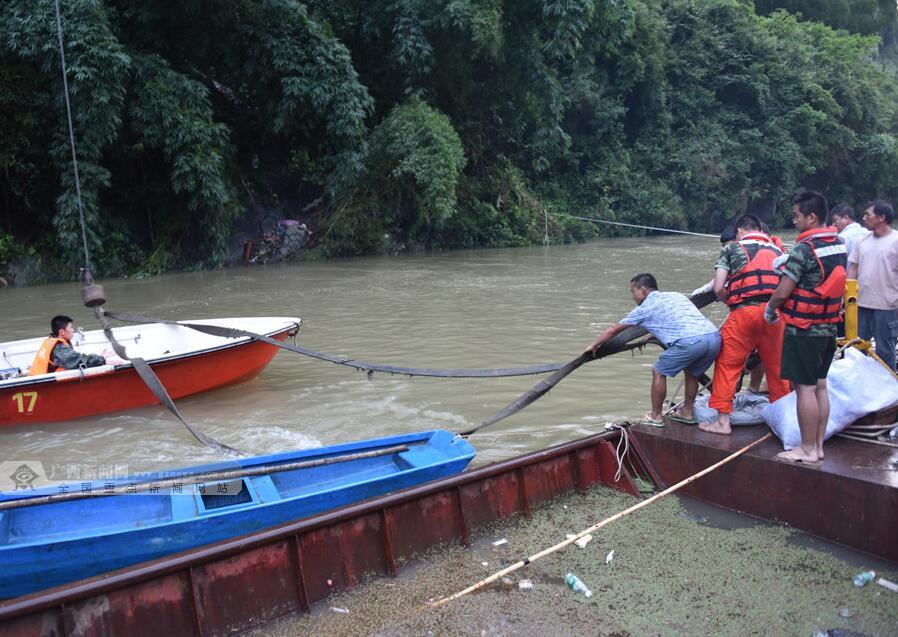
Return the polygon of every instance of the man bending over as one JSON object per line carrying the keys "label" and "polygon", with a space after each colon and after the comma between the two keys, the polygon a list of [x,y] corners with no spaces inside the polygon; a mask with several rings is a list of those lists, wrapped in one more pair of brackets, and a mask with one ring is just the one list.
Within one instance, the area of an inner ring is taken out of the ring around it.
{"label": "man bending over", "polygon": [[655,425],[663,424],[663,402],[666,396],[667,377],[673,377],[683,370],[685,378],[685,402],[676,414],[680,421],[694,421],[693,407],[698,388],[698,380],[711,365],[719,353],[721,342],[718,330],[685,295],[675,292],[660,292],[654,275],[646,273],[634,276],[630,283],[631,294],[637,306],[618,323],[607,329],[585,348],[584,353],[592,352],[628,327],[638,325],[652,333],[666,348],[652,369],[651,411],[644,416],[644,423]]}

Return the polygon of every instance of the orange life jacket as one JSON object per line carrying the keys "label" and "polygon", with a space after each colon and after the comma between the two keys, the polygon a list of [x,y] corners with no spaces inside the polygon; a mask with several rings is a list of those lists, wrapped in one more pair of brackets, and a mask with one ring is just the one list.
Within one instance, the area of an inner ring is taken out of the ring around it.
{"label": "orange life jacket", "polygon": [[795,287],[791,295],[781,307],[785,323],[805,330],[815,324],[839,323],[842,301],[845,292],[847,251],[843,241],[839,238],[835,227],[827,227],[810,230],[802,233],[797,238],[797,243],[805,243],[810,246],[822,272],[822,281],[812,291]]}
{"label": "orange life jacket", "polygon": [[728,295],[726,301],[727,306],[733,307],[753,297],[765,297],[769,298],[778,285],[780,280],[779,272],[773,267],[773,260],[784,253],[772,241],[770,237],[763,233],[758,232],[745,234],[736,244],[744,251],[747,261],[746,265],[736,272],[731,272],[727,279]]}
{"label": "orange life jacket", "polygon": [[51,371],[55,371],[57,369],[49,370],[51,363],[50,359],[52,351],[57,344],[68,344],[65,339],[51,337],[47,337],[41,345],[29,370],[28,376],[32,376],[41,374],[45,374]]}

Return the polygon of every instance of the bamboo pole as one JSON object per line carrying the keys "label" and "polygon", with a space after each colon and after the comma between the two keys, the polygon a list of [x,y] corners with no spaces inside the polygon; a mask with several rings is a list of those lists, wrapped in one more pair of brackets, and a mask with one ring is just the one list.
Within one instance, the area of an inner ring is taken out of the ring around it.
{"label": "bamboo pole", "polygon": [[559,550],[573,543],[577,540],[611,523],[624,517],[637,510],[647,506],[733,460],[772,436],[772,432],[767,434],[720,461],[659,493],[584,530],[553,546],[539,552],[491,575],[477,583],[449,596],[428,604],[429,608],[440,606],[480,589],[489,584],[533,562]]}

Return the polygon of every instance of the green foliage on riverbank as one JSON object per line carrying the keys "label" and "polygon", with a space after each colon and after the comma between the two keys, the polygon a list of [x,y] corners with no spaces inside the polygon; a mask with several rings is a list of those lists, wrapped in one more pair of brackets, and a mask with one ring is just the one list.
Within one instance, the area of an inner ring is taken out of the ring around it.
{"label": "green foliage on riverbank", "polygon": [[[748,208],[778,222],[786,217],[788,196],[798,187],[819,188],[833,201],[861,203],[875,197],[898,198],[898,92],[893,60],[897,18],[894,2],[868,0],[861,3],[740,0],[374,0],[282,0],[182,3],[155,1],[62,0],[63,23],[88,239],[99,274],[151,273],[173,268],[219,264],[238,249],[235,227],[251,227],[258,211],[271,209],[309,223],[324,255],[359,254],[423,246],[438,248],[515,245],[576,240],[621,230],[570,220],[564,214],[715,232],[726,218]],[[52,1],[9,0],[0,7],[0,232],[52,259],[59,276],[72,276],[83,259]]]}

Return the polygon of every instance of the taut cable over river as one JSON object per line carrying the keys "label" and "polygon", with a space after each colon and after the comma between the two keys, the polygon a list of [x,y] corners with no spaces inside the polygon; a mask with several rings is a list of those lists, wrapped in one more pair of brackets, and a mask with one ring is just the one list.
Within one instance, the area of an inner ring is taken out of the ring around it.
{"label": "taut cable over river", "polygon": [[[622,317],[633,304],[625,286],[634,271],[655,270],[664,289],[689,290],[706,281],[720,243],[687,236],[604,240],[573,246],[464,251],[394,258],[374,257],[168,275],[149,279],[104,281],[107,296],[133,312],[177,320],[253,314],[278,316],[288,309],[305,320],[299,342],[305,348],[373,361],[394,361],[421,368],[468,369],[500,362],[523,366],[560,360],[582,350],[582,342]],[[404,378],[348,374],[342,365],[322,365],[302,356],[279,356],[260,377],[240,387],[178,400],[183,417],[217,438],[250,454],[341,441],[361,436],[407,432],[436,424],[457,431],[473,428],[532,385],[517,378],[465,379]],[[498,459],[600,429],[605,422],[636,417],[644,405],[649,381],[645,373],[659,350],[648,349],[642,355],[609,357],[574,374],[511,421],[478,434],[479,463]],[[11,455],[61,462],[92,461],[96,456],[136,468],[155,468],[158,462],[175,466],[209,458],[209,452],[189,447],[158,406],[24,431],[9,430],[2,435]],[[0,310],[9,338],[27,338],[43,333],[47,317],[64,310],[86,326],[94,317],[76,305],[71,284],[3,290],[8,302]],[[719,303],[705,310],[718,322],[725,311]]]}
{"label": "taut cable over river", "polygon": [[[230,338],[250,337],[288,351],[367,372],[369,376],[376,371],[409,376],[421,376],[451,378],[494,378],[536,374],[551,371],[557,372],[553,376],[542,381],[494,416],[476,428],[460,433],[464,436],[469,436],[481,429],[516,413],[542,396],[569,374],[585,363],[618,353],[644,347],[648,344],[657,341],[650,336],[646,339],[647,330],[637,327],[630,328],[592,354],[582,354],[566,364],[550,364],[511,368],[475,369],[435,369],[404,367],[365,362],[317,352],[249,331],[219,326],[172,321],[122,312],[102,311],[103,315],[125,322],[144,323],[159,323],[184,326],[208,334]],[[700,309],[717,299],[712,292],[707,292],[692,299]],[[181,419],[172,402],[169,408]]]}

